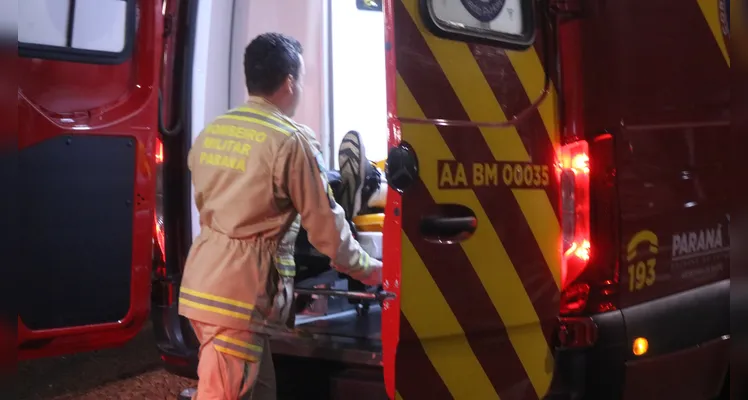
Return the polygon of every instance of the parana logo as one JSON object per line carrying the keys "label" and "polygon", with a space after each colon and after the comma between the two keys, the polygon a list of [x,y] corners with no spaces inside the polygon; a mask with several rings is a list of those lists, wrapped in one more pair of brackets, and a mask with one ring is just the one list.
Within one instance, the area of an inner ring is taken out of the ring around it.
{"label": "parana logo", "polygon": [[695,231],[684,232],[672,235],[672,257],[675,259],[699,255],[703,255],[723,250],[725,247],[723,241],[722,225],[718,224],[715,228],[704,229]]}

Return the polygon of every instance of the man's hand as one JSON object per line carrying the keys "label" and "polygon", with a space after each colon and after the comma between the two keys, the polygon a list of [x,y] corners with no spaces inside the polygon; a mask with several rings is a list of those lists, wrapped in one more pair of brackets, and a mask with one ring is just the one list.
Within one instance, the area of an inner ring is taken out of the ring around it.
{"label": "man's hand", "polygon": [[382,282],[382,262],[374,258],[370,258],[370,264],[367,269],[368,273],[366,277],[360,280],[363,284],[370,286],[380,285]]}

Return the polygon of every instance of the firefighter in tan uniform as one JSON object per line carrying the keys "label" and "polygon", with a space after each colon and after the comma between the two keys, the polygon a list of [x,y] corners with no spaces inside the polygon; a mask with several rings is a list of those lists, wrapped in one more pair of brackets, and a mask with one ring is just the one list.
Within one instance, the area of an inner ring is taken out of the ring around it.
{"label": "firefighter in tan uniform", "polygon": [[268,335],[293,326],[294,243],[301,223],[307,231],[311,244],[331,259],[335,268],[367,284],[374,285],[381,283],[381,262],[370,257],[353,237],[342,208],[334,200],[328,184],[318,145],[311,130],[291,120],[299,100],[304,72],[301,45],[295,40],[282,34],[261,34],[246,47],[244,62],[246,81],[250,97],[248,103],[219,117],[205,128],[195,141],[188,158],[202,230],[192,245],[185,267],[179,298],[179,313],[190,320],[200,342],[197,390],[187,389],[180,396],[202,400],[275,399],[275,375],[268,345]]}

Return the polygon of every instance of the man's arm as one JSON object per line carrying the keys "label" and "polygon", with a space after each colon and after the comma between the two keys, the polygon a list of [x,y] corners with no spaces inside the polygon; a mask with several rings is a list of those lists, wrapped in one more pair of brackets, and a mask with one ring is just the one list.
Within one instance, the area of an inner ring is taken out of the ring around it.
{"label": "man's arm", "polygon": [[335,202],[326,179],[326,172],[318,152],[313,150],[313,145],[305,132],[287,138],[281,147],[273,173],[276,187],[285,192],[301,216],[302,226],[306,229],[310,243],[319,251],[329,257],[336,269],[364,283],[371,285],[381,283],[381,262],[369,256],[353,237],[342,207]]}

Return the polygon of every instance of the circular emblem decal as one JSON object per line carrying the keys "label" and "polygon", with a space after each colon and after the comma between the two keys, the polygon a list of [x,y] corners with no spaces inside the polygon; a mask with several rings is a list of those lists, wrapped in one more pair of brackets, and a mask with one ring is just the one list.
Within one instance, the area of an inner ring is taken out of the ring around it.
{"label": "circular emblem decal", "polygon": [[468,12],[475,18],[482,22],[489,22],[495,19],[500,13],[503,10],[506,0],[460,0]]}
{"label": "circular emblem decal", "polygon": [[724,37],[726,41],[729,41],[730,35],[730,0],[719,0],[719,18],[721,26],[721,30]]}

